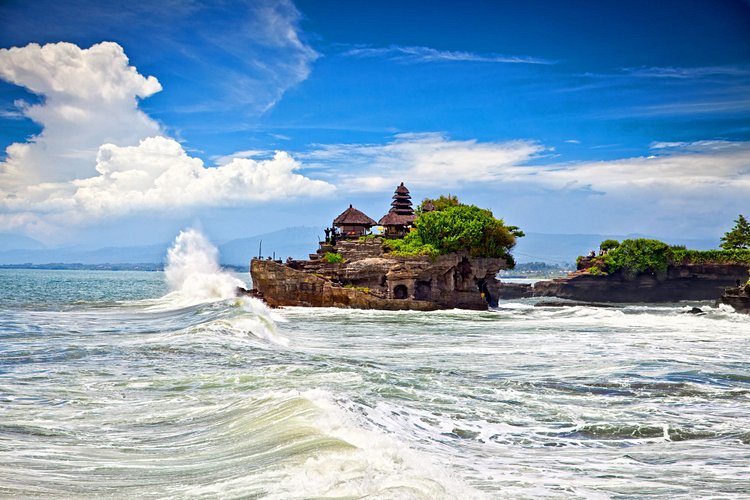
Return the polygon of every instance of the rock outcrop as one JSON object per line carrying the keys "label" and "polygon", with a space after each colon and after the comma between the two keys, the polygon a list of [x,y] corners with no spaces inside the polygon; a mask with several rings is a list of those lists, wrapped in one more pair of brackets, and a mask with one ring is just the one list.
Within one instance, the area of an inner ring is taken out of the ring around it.
{"label": "rock outcrop", "polygon": [[640,302],[675,302],[685,300],[718,300],[726,288],[735,285],[737,281],[744,282],[748,280],[748,266],[740,264],[685,264],[669,267],[664,274],[643,273],[631,278],[619,272],[609,275],[592,274],[585,272],[574,273],[569,277],[534,283],[533,296],[550,296],[578,301],[631,303]]}
{"label": "rock outcrop", "polygon": [[731,306],[738,312],[750,314],[750,282],[745,283],[747,284],[732,288],[726,289],[722,295],[720,301],[723,303]]}
{"label": "rock outcrop", "polygon": [[293,261],[283,264],[275,261],[255,259],[251,261],[251,275],[254,287],[270,306],[346,307],[368,309],[403,310],[428,310],[456,308],[482,310],[496,304],[499,286],[495,276],[499,270],[507,267],[505,259],[473,257],[466,252],[458,252],[439,256],[434,259],[426,256],[410,257],[398,257],[385,253],[379,239],[360,241],[339,241],[335,248],[345,260],[341,263],[328,263],[321,258],[304,261]]}

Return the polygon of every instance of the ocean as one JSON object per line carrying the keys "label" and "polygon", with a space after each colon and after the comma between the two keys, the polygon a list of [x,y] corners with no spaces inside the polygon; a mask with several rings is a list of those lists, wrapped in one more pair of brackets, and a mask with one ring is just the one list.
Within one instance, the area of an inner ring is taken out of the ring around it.
{"label": "ocean", "polygon": [[[250,277],[220,270],[215,248],[199,234],[188,230],[177,238],[165,272],[0,270],[0,497],[126,498],[529,498],[750,498],[750,317],[711,304],[646,304],[611,307],[535,307],[532,299],[503,302],[494,311],[399,312],[296,308],[270,309],[254,298],[233,298],[233,288]],[[687,313],[695,305],[704,312],[699,315]]]}

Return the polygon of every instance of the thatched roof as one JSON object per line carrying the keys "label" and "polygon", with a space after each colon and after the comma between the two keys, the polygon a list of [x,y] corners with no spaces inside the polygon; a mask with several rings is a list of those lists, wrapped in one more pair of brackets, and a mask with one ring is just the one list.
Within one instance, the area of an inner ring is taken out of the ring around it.
{"label": "thatched roof", "polygon": [[333,224],[337,226],[344,225],[357,225],[369,227],[375,226],[377,222],[362,212],[354,208],[351,204],[344,212],[334,219]]}
{"label": "thatched roof", "polygon": [[393,201],[391,204],[391,212],[395,212],[399,215],[408,216],[413,215],[414,212],[412,206],[411,198],[409,194],[409,191],[402,182],[396,189],[393,197]]}
{"label": "thatched roof", "polygon": [[379,220],[378,224],[385,226],[392,226],[396,225],[401,226],[411,225],[414,221],[416,217],[413,214],[409,215],[405,215],[399,214],[393,211],[391,211],[388,213]]}

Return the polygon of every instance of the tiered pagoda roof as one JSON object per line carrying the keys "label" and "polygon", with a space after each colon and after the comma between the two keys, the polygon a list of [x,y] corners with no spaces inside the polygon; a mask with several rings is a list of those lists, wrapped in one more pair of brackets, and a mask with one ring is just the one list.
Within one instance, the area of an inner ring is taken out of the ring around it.
{"label": "tiered pagoda roof", "polygon": [[409,191],[402,182],[396,189],[393,198],[390,211],[380,219],[378,223],[385,226],[393,226],[395,225],[404,226],[412,224],[415,219],[411,198]]}

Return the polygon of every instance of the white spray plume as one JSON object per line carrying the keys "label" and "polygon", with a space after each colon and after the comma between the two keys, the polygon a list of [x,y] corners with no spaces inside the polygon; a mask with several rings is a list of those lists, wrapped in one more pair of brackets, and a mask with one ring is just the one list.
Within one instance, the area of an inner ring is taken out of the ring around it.
{"label": "white spray plume", "polygon": [[199,301],[221,300],[234,297],[238,286],[245,287],[242,281],[221,270],[218,264],[218,250],[203,234],[192,228],[180,232],[173,245],[168,252],[165,273],[168,285],[172,291],[181,294],[184,299]]}

